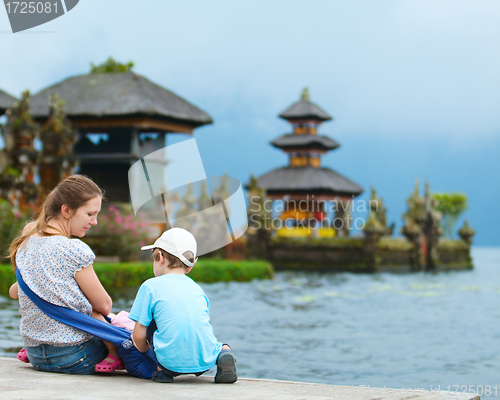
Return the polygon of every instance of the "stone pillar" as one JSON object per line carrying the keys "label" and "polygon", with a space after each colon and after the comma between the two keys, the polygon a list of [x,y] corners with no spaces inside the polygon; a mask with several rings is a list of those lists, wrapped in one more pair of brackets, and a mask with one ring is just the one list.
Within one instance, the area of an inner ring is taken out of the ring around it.
{"label": "stone pillar", "polygon": [[363,247],[365,267],[366,267],[366,272],[374,272],[377,267],[377,253],[378,241],[381,236],[385,233],[385,226],[382,225],[378,219],[376,214],[374,211],[370,211],[367,221],[364,228],[364,242]]}
{"label": "stone pillar", "polygon": [[250,258],[267,259],[269,258],[268,249],[268,245],[271,235],[270,225],[272,222],[272,212],[268,212],[266,209],[266,195],[264,190],[257,186],[256,179],[251,175],[250,186],[247,194],[249,201],[249,206],[247,210],[248,221],[248,228],[246,233],[247,241],[247,256]]}
{"label": "stone pillar", "polygon": [[338,200],[337,202],[336,211],[333,222],[333,226],[336,231],[336,236],[341,237],[348,237],[350,232],[349,228],[351,223],[351,219],[350,210],[351,200],[346,201]]}
{"label": "stone pillar", "polygon": [[441,227],[440,228],[441,213],[437,211],[437,200],[433,198],[430,192],[430,188],[427,181],[425,189],[425,218],[422,225],[422,230],[426,243],[426,250],[425,267],[426,271],[431,271],[435,269],[436,265],[439,261],[437,246],[438,241],[443,231]]}
{"label": "stone pillar", "polygon": [[405,224],[401,230],[401,232],[413,246],[409,253],[409,261],[410,267],[412,271],[416,271],[421,270],[422,266],[420,249],[421,251],[421,234],[422,232],[420,226],[411,219],[409,218],[404,218]]}
{"label": "stone pillar", "polygon": [[463,226],[458,232],[458,233],[462,240],[466,242],[469,245],[469,249],[472,242],[472,238],[475,234],[475,230],[474,230],[470,227],[467,219],[466,219]]}

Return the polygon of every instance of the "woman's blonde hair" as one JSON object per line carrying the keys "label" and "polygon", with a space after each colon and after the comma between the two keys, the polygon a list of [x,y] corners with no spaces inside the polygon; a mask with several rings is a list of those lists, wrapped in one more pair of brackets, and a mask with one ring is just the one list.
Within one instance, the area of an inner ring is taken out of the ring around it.
{"label": "woman's blonde hair", "polygon": [[21,234],[11,243],[9,250],[9,257],[14,270],[16,267],[16,254],[21,245],[34,233],[38,233],[48,236],[52,234],[47,232],[47,228],[59,231],[56,227],[49,225],[49,221],[57,217],[61,212],[62,205],[67,205],[71,210],[75,211],[82,206],[89,200],[98,196],[104,197],[103,192],[96,183],[86,176],[80,175],[72,175],[60,182],[48,195],[41,207],[41,211],[36,220],[27,223],[23,229]]}

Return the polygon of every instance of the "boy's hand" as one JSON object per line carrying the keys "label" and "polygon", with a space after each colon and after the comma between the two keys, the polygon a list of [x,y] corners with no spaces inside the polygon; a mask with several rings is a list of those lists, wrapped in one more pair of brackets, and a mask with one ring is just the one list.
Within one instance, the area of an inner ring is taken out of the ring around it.
{"label": "boy's hand", "polygon": [[131,339],[134,346],[135,347],[137,348],[137,346],[135,342],[133,334],[131,334],[130,339]]}
{"label": "boy's hand", "polygon": [[146,327],[138,322],[136,322],[134,329],[131,336],[132,341],[134,345],[139,351],[143,353],[149,350],[150,346],[148,342],[147,341],[147,327]]}

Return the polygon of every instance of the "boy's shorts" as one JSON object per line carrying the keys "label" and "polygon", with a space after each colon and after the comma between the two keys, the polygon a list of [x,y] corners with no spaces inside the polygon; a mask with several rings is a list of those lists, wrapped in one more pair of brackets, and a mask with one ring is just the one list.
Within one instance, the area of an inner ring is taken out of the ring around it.
{"label": "boy's shorts", "polygon": [[[208,371],[209,370],[201,371],[203,372],[185,373],[181,373],[173,371],[170,370],[164,367],[159,363],[158,364],[158,365],[163,372],[167,375],[174,377],[181,375],[185,375],[192,374],[199,376]],[[153,346],[153,337],[154,333],[157,329],[156,323],[155,323],[154,319],[153,319],[150,324],[147,328],[147,340],[151,346],[152,348]]]}

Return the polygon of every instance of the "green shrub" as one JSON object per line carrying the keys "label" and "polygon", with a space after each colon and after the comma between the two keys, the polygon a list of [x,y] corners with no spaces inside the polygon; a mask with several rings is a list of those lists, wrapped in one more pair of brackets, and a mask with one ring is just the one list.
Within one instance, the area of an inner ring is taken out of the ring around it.
{"label": "green shrub", "polygon": [[468,250],[469,246],[466,242],[462,240],[444,239],[439,239],[437,246],[438,250],[451,250],[449,251],[458,250]]}
{"label": "green shrub", "polygon": [[[223,281],[223,282],[236,281],[250,281],[254,279],[272,279],[274,274],[271,264],[265,261],[247,261],[213,260],[208,259],[206,260],[199,260],[188,276],[197,282],[202,282],[209,283]],[[109,290],[127,287],[135,287],[139,286],[146,280],[153,277],[153,264],[151,260],[146,262],[126,263],[98,263],[94,264],[94,268],[103,286]],[[11,265],[0,265],[0,295],[7,296],[10,285],[16,281],[14,272],[12,270]]]}
{"label": "green shrub", "polygon": [[0,295],[8,297],[8,290],[13,283],[17,281],[16,280],[15,274],[12,270],[12,268],[10,264],[2,264],[4,265],[0,265]]}
{"label": "green shrub", "polygon": [[381,237],[377,244],[377,248],[380,250],[410,250],[413,248],[413,244],[409,242],[406,238],[385,237]]}

